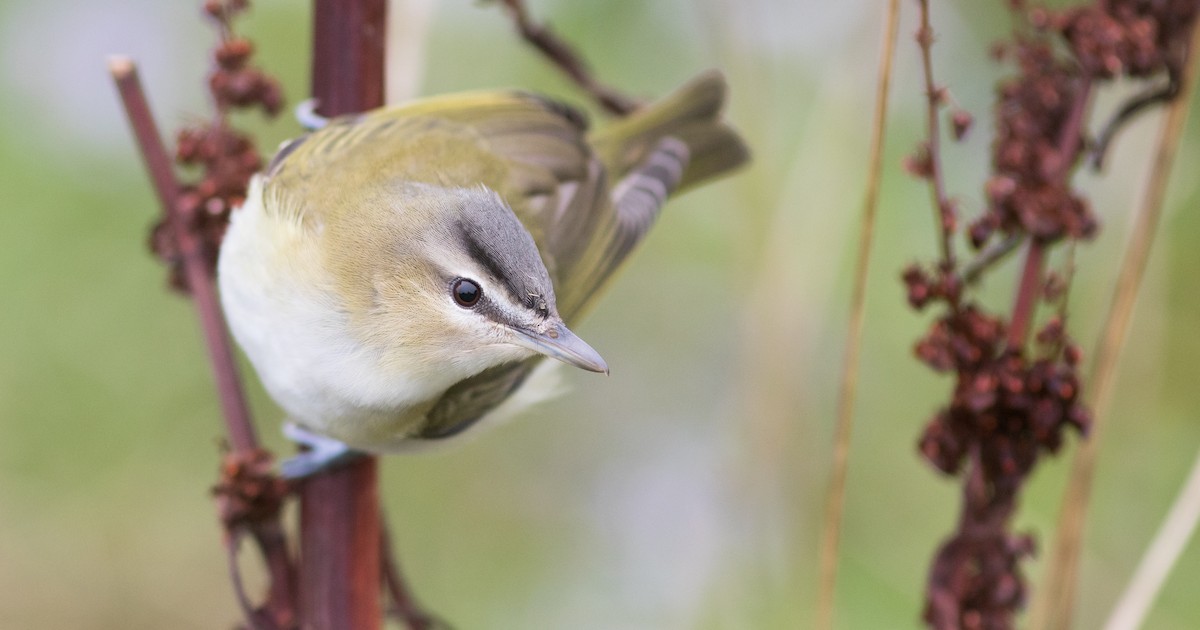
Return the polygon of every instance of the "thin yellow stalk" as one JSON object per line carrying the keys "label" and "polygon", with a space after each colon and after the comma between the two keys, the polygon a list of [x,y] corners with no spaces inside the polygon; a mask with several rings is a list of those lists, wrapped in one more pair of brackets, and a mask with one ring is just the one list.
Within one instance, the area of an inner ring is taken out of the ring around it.
{"label": "thin yellow stalk", "polygon": [[1200,453],[1198,453],[1189,476],[1150,546],[1142,558],[1132,579],[1116,605],[1105,626],[1105,630],[1134,630],[1141,627],[1166,578],[1175,565],[1195,531],[1200,517]]}
{"label": "thin yellow stalk", "polygon": [[[1091,437],[1082,444],[1073,463],[1064,497],[1053,549],[1040,595],[1034,608],[1030,627],[1036,630],[1050,630],[1070,627],[1077,591],[1079,557],[1082,544],[1082,535],[1103,425],[1110,411],[1118,358],[1124,344],[1137,295],[1160,219],[1170,173],[1186,122],[1196,80],[1196,55],[1190,53],[1180,94],[1170,106],[1158,144],[1149,180],[1120,270],[1117,284],[1097,349],[1090,389],[1089,403],[1093,411],[1093,425]],[[1190,52],[1200,46],[1200,20],[1193,32]]]}
{"label": "thin yellow stalk", "polygon": [[883,146],[885,137],[887,105],[899,19],[899,0],[890,0],[887,10],[878,76],[872,135],[868,165],[869,171],[863,206],[848,333],[844,352],[845,360],[841,377],[833,458],[823,530],[820,564],[821,573],[817,629],[829,630],[833,624],[839,541],[844,508],[845,488],[860,353],[865,314],[866,285],[881,183]]}

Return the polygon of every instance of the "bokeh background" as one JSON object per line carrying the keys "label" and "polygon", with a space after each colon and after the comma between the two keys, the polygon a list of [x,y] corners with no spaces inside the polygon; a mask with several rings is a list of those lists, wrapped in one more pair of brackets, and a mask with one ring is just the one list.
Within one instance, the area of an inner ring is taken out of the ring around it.
{"label": "bokeh background", "polygon": [[[581,333],[609,359],[612,377],[565,372],[571,391],[517,421],[438,453],[385,460],[384,498],[401,560],[423,602],[461,628],[727,629],[800,628],[810,625],[815,603],[818,538],[865,165],[883,3],[864,0],[611,0],[603,3],[544,0],[530,4],[591,59],[600,77],[637,95],[660,95],[705,67],[723,67],[733,88],[729,114],[756,152],[752,168],[676,201]],[[160,124],[172,129],[209,111],[201,87],[213,34],[199,16],[198,2],[4,0],[0,2],[0,610],[1,628],[226,628],[237,618],[208,487],[215,479],[220,422],[208,368],[190,303],[165,291],[163,269],[146,251],[146,230],[158,210],[105,70],[106,55],[124,51],[139,60]],[[951,384],[915,363],[909,350],[928,320],[906,307],[897,275],[904,265],[935,253],[926,187],[904,175],[899,164],[924,134],[912,3],[904,3],[877,249],[871,275],[861,384],[850,471],[837,615],[840,628],[918,628],[927,561],[957,516],[958,482],[939,477],[915,452],[916,436]],[[1199,192],[1200,139],[1195,122],[1183,145],[1164,221],[1121,364],[1116,403],[1103,447],[1087,534],[1078,628],[1094,628],[1104,619],[1177,490],[1200,444]],[[467,0],[404,0],[394,13],[400,49],[393,90],[427,93],[492,86],[521,86],[584,103],[584,98],[517,40],[499,9]],[[1001,3],[937,3],[936,72],[978,122],[966,142],[947,149],[948,181],[969,215],[979,210],[989,142],[988,108],[997,76],[986,46],[1008,29]],[[1160,119],[1151,115],[1120,136],[1105,175],[1081,174],[1105,226],[1097,241],[1080,249],[1072,304],[1075,335],[1092,348]],[[258,43],[260,63],[282,79],[293,102],[306,92],[310,7],[302,1],[260,0],[240,28]],[[1166,585],[1147,627],[1181,629],[1200,627],[1200,547],[1193,544]],[[1049,540],[1067,467],[1062,459],[1044,461],[1029,486],[1017,522]],[[259,425],[275,449],[289,451],[276,431],[281,414],[247,371]],[[298,132],[294,121],[246,118],[265,148]],[[984,288],[992,303],[1007,311],[1015,270],[1011,263]],[[1106,114],[1130,85],[1106,90],[1096,114]],[[1026,564],[1034,580],[1043,564]]]}

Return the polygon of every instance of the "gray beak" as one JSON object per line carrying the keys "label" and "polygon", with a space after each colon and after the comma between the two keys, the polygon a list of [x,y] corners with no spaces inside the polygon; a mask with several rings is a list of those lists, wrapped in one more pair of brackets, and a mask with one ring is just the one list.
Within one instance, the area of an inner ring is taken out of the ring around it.
{"label": "gray beak", "polygon": [[598,352],[571,331],[561,322],[551,323],[546,332],[541,333],[513,327],[509,329],[514,332],[513,343],[568,364],[593,372],[609,373],[609,368]]}

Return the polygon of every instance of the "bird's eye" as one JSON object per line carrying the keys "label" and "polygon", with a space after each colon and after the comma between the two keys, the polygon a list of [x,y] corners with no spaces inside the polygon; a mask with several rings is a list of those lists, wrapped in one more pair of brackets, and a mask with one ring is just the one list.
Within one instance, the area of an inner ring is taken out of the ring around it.
{"label": "bird's eye", "polygon": [[452,294],[457,304],[462,307],[467,308],[474,307],[479,301],[482,295],[482,291],[478,284],[470,279],[461,278],[454,281],[452,288]]}

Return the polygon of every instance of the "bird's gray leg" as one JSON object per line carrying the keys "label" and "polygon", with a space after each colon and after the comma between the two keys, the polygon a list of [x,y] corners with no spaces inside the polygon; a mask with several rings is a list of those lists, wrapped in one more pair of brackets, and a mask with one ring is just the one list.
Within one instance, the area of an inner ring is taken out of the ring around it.
{"label": "bird's gray leg", "polygon": [[283,433],[288,439],[310,449],[281,462],[281,476],[290,479],[300,479],[342,464],[350,462],[366,455],[366,453],[356,450],[337,440],[315,433],[292,422],[286,422],[283,428]]}

